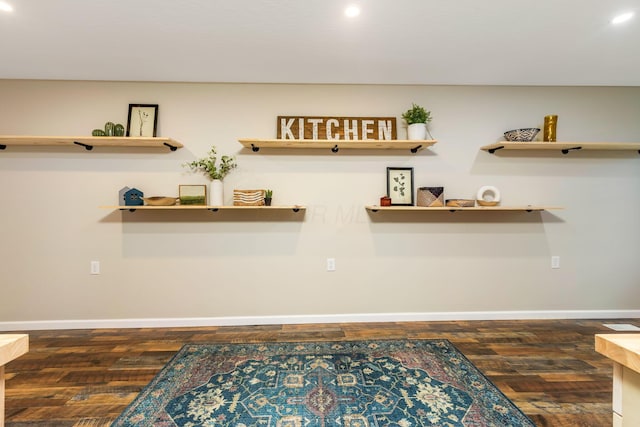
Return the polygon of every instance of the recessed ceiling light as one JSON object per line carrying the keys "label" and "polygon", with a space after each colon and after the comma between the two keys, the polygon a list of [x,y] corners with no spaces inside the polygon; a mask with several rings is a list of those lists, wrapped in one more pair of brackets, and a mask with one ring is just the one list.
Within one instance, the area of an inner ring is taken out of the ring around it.
{"label": "recessed ceiling light", "polygon": [[620,24],[629,20],[634,16],[634,12],[629,12],[627,13],[621,14],[613,18],[611,21],[612,24]]}
{"label": "recessed ceiling light", "polygon": [[8,3],[3,1],[0,1],[0,11],[8,12],[12,12],[13,11],[13,7]]}
{"label": "recessed ceiling light", "polygon": [[356,17],[360,14],[360,9],[359,7],[355,5],[350,5],[352,6],[348,6],[345,10],[345,14],[346,16],[351,18]]}

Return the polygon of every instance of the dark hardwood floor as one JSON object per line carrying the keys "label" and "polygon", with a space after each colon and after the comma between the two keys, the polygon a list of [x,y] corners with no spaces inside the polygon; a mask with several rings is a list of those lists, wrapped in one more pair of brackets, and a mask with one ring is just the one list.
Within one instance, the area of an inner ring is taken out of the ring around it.
{"label": "dark hardwood floor", "polygon": [[487,321],[384,323],[362,323],[189,328],[30,331],[30,352],[6,366],[6,427],[74,426],[83,427],[107,426],[185,343],[390,339],[448,339],[539,426],[611,426],[612,363],[594,351],[594,333],[613,333],[602,323],[628,323],[640,326],[640,320],[634,319],[602,320]]}

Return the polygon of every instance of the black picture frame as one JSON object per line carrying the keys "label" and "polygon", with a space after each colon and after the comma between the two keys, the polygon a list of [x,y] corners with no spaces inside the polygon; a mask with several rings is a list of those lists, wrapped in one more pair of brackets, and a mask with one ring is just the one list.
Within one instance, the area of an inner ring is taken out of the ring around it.
{"label": "black picture frame", "polygon": [[404,167],[387,167],[387,194],[391,199],[391,206],[414,206],[414,172],[413,167],[408,168]]}
{"label": "black picture frame", "polygon": [[126,132],[126,137],[156,137],[157,131],[158,104],[129,104],[128,116]]}

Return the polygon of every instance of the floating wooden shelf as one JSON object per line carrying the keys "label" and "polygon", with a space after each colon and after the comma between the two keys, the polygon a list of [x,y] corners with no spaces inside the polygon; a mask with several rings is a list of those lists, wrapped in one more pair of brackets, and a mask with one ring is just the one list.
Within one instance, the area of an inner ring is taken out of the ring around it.
{"label": "floating wooden shelf", "polygon": [[201,205],[185,205],[163,206],[151,206],[145,205],[143,206],[101,206],[100,209],[106,209],[126,211],[147,210],[172,210],[176,211],[197,210],[207,210],[215,212],[223,210],[226,211],[273,211],[292,210],[295,212],[307,210],[305,206],[297,205],[269,206],[223,206]]}
{"label": "floating wooden shelf", "polygon": [[565,155],[574,150],[627,151],[638,151],[640,154],[640,143],[618,143],[596,142],[540,142],[542,141],[528,142],[502,141],[483,146],[480,148],[492,154],[499,150],[559,150]]}
{"label": "floating wooden shelf", "polygon": [[262,139],[244,138],[238,140],[244,147],[249,148],[256,152],[263,148],[292,148],[296,149],[329,148],[333,153],[337,152],[341,149],[368,149],[391,150],[400,150],[404,149],[409,150],[414,154],[437,143],[437,140],[325,140],[306,140]]}
{"label": "floating wooden shelf", "polygon": [[538,211],[555,210],[564,209],[561,207],[535,206],[500,206],[484,207],[480,206],[472,207],[430,207],[408,206],[387,206],[369,205],[364,207],[369,211],[374,212],[441,212],[470,211],[474,211],[478,212],[482,211],[505,212],[527,212]]}
{"label": "floating wooden shelf", "polygon": [[171,138],[157,137],[104,137],[82,136],[18,136],[6,135],[0,137],[0,149],[4,149],[8,146],[55,146],[59,147],[66,146],[78,146],[83,147],[87,150],[92,150],[94,146],[119,147],[134,147],[153,148],[164,147],[168,148],[172,151],[183,147],[183,144]]}

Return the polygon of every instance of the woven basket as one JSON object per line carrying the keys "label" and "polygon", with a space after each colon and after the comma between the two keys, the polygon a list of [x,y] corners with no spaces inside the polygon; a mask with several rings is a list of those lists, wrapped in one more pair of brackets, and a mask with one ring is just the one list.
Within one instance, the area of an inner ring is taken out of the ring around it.
{"label": "woven basket", "polygon": [[475,207],[475,203],[476,201],[472,199],[447,199],[446,202],[446,206],[449,207]]}
{"label": "woven basket", "polygon": [[417,191],[417,206],[426,207],[440,207],[444,206],[444,187],[420,187]]}
{"label": "woven basket", "polygon": [[233,206],[264,206],[265,191],[264,189],[258,190],[242,190],[234,189],[233,196]]}

